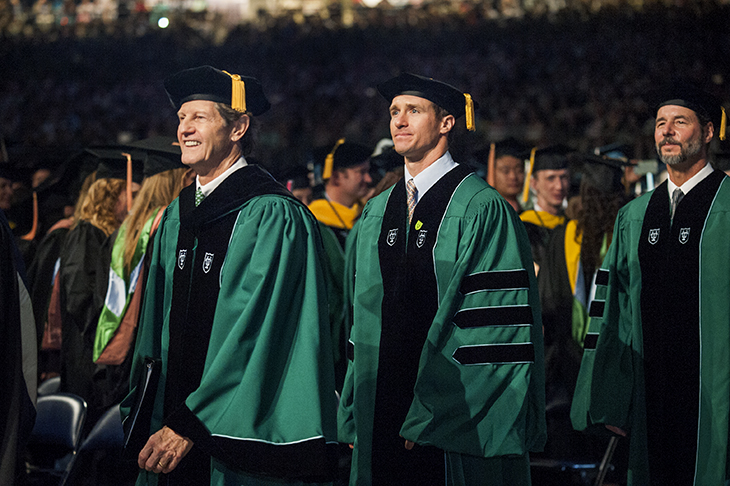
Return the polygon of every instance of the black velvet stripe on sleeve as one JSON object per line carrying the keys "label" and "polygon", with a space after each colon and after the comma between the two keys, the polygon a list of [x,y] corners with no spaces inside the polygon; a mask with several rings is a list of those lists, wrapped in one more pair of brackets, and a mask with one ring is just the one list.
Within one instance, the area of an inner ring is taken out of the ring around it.
{"label": "black velvet stripe on sleeve", "polygon": [[215,456],[220,455],[219,451],[215,450],[217,447],[206,427],[183,402],[178,408],[164,419],[164,424],[181,436],[186,437],[193,441],[194,445],[204,450],[208,453]]}
{"label": "black velvet stripe on sleeve", "polygon": [[587,334],[584,341],[584,349],[587,350],[595,350],[596,348],[597,343],[599,335],[598,333],[587,333]]}
{"label": "black velvet stripe on sleeve", "polygon": [[591,302],[589,312],[589,317],[596,318],[601,318],[603,315],[605,307],[605,301],[599,300],[595,300]]}
{"label": "black velvet stripe on sleeve", "polygon": [[317,438],[289,444],[274,444],[260,441],[236,439],[218,436],[214,436],[217,447],[224,452],[226,459],[220,459],[230,466],[250,474],[290,480],[297,479],[307,482],[315,481],[322,482],[332,481],[336,470],[337,444],[333,443],[327,444],[324,438]]}
{"label": "black velvet stripe on sleeve", "polygon": [[353,342],[348,340],[347,344],[346,345],[346,353],[348,360],[353,361],[354,359],[354,344]]}
{"label": "black velvet stripe on sleeve", "polygon": [[523,343],[521,344],[487,345],[467,346],[463,346],[459,348],[454,352],[453,357],[457,362],[463,365],[476,365],[489,364],[512,363],[533,363],[535,358],[533,343]]}
{"label": "black velvet stripe on sleeve", "polygon": [[455,315],[453,321],[456,326],[462,329],[474,328],[492,326],[504,326],[526,324],[533,324],[532,308],[529,306],[503,306],[505,307],[482,308],[462,310]]}
{"label": "black velvet stripe on sleeve", "polygon": [[604,269],[599,269],[597,272],[595,281],[596,285],[601,285],[605,286],[608,285],[609,277],[609,271]]}
{"label": "black velvet stripe on sleeve", "polygon": [[460,288],[461,293],[466,295],[470,293],[482,291],[499,290],[525,288],[529,288],[529,279],[527,271],[524,268],[519,270],[507,271],[483,272],[465,276],[462,280]]}

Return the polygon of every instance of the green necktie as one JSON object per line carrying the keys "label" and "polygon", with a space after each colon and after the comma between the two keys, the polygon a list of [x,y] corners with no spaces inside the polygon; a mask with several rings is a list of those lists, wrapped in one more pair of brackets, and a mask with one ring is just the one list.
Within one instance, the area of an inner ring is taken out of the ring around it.
{"label": "green necktie", "polygon": [[196,208],[202,201],[205,197],[205,196],[202,191],[201,188],[197,188],[195,194],[195,204]]}

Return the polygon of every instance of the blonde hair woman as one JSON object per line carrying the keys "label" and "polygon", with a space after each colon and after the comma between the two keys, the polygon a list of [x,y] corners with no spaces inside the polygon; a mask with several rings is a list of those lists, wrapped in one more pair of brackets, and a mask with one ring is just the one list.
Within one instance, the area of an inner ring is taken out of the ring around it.
{"label": "blonde hair woman", "polygon": [[179,196],[180,190],[194,180],[187,175],[190,171],[180,161],[179,146],[173,144],[177,139],[159,138],[150,142],[154,148],[146,147],[145,173],[146,177],[129,214],[116,235],[111,250],[111,258],[106,270],[108,278],[104,303],[98,322],[94,343],[93,360],[98,364],[106,365],[106,382],[103,392],[104,407],[118,403],[127,393],[130,361],[127,357],[134,341],[146,274],[145,264],[157,226],[166,206]]}
{"label": "blonde hair woman", "polygon": [[104,241],[121,225],[119,210],[120,201],[125,201],[127,183],[125,179],[127,165],[120,159],[103,159],[97,172],[97,180],[91,184],[78,212],[78,216],[67,236],[60,254],[59,279],[61,330],[61,390],[79,395],[89,403],[89,416],[87,421],[92,424],[97,415],[101,412],[94,377],[96,369],[92,359],[93,342],[101,304],[97,280],[103,273],[99,265],[103,258]]}

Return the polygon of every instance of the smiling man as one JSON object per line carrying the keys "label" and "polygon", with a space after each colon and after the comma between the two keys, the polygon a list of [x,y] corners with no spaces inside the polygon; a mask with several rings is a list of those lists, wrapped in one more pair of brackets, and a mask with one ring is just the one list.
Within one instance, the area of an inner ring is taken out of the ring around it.
{"label": "smiling man", "polygon": [[473,104],[470,96],[443,82],[405,73],[377,87],[390,105],[390,127],[395,149],[405,160],[405,177],[393,187],[369,201],[358,224],[351,357],[340,409],[340,439],[354,444],[351,485],[530,485],[529,451],[540,450],[545,439],[543,347],[538,296],[527,237],[516,213],[494,189],[468,168],[452,160],[448,141],[458,119],[466,114],[467,127],[473,127]]}
{"label": "smiling man", "polygon": [[669,179],[652,191],[626,205],[617,216],[612,244],[596,279],[596,298],[590,308],[591,321],[572,411],[573,425],[579,430],[595,424],[630,439],[629,485],[658,485],[675,484],[702,486],[725,484],[730,474],[728,427],[730,420],[730,349],[727,345],[730,340],[730,245],[726,242],[730,229],[730,182],[723,172],[712,169],[708,162],[708,145],[716,133],[723,140],[724,113],[718,100],[689,84],[674,84],[657,99],[654,139],[659,157],[667,166]]}
{"label": "smiling man", "polygon": [[[306,484],[326,479],[330,473],[330,452],[335,440],[334,378],[331,359],[326,290],[322,270],[322,249],[317,223],[309,211],[263,169],[248,164],[245,157],[251,145],[252,119],[270,108],[258,80],[205,66],[179,72],[165,80],[165,88],[178,113],[182,161],[197,173],[196,182],[185,188],[165,212],[156,235],[133,364],[132,385],[143,371],[145,357],[160,358],[162,364],[149,439],[137,456],[141,470],[138,484],[192,485],[219,484],[233,485]],[[136,395],[134,389],[123,406],[125,414]]]}

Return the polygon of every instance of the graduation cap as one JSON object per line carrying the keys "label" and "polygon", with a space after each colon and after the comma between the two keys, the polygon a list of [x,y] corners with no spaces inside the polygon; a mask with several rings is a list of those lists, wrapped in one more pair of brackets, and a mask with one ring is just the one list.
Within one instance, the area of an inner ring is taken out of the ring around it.
{"label": "graduation cap", "polygon": [[97,172],[97,180],[104,178],[128,180],[128,166],[131,160],[131,182],[141,183],[144,177],[143,162],[143,154],[140,152],[129,153],[124,147],[90,147],[85,150],[98,159]]}
{"label": "graduation cap", "polygon": [[371,164],[383,175],[388,172],[404,166],[404,157],[396,152],[394,146],[383,149],[381,153],[371,158]]}
{"label": "graduation cap", "polygon": [[701,89],[690,81],[682,79],[675,79],[672,82],[650,94],[650,101],[654,111],[654,116],[661,107],[671,105],[684,107],[694,111],[699,115],[709,119],[713,124],[720,140],[725,140],[726,136],[727,117],[726,112],[720,101],[713,95]]}
{"label": "graduation cap", "polygon": [[181,71],[172,75],[165,79],[164,85],[170,100],[175,108],[179,109],[184,103],[194,100],[205,100],[222,103],[229,105],[235,110],[256,116],[264,113],[270,108],[270,104],[264,93],[261,85],[258,80],[252,77],[229,73],[207,65]]}
{"label": "graduation cap", "polygon": [[530,181],[533,173],[542,170],[558,170],[567,169],[569,165],[568,155],[575,151],[567,146],[561,144],[557,144],[540,149],[534,148],[530,151],[528,170],[525,179],[525,184],[523,194],[523,203],[526,203],[529,197]]}
{"label": "graduation cap", "polygon": [[284,171],[279,178],[279,180],[290,192],[297,189],[301,189],[311,187],[310,176],[310,171],[303,165],[297,164]]}
{"label": "graduation cap", "polygon": [[612,159],[618,159],[625,162],[632,158],[630,155],[632,151],[630,146],[622,142],[617,142],[595,148],[593,154],[600,156],[605,156]]}
{"label": "graduation cap", "polygon": [[358,143],[351,142],[347,142],[345,138],[342,138],[337,141],[332,149],[325,158],[325,161],[322,176],[323,181],[331,178],[333,170],[344,169],[365,163],[370,157],[372,151],[368,147]]}
{"label": "graduation cap", "polygon": [[473,101],[471,96],[448,84],[429,78],[409,73],[404,73],[377,86],[378,90],[383,97],[390,102],[398,95],[410,95],[420,97],[431,101],[447,111],[456,118],[466,115],[466,126],[469,131],[475,131],[475,109],[478,105]]}
{"label": "graduation cap", "polygon": [[160,136],[156,136],[127,144],[132,151],[142,152],[143,164],[144,168],[143,173],[144,178],[150,177],[165,171],[183,168],[188,168],[181,161],[181,150],[180,145],[177,139],[173,137]]}
{"label": "graduation cap", "polygon": [[19,181],[24,179],[20,171],[13,166],[8,163],[0,163],[0,178],[12,181],[13,182]]}
{"label": "graduation cap", "polygon": [[604,155],[586,154],[581,157],[583,164],[581,171],[582,175],[581,180],[581,185],[585,183],[589,184],[601,192],[607,194],[620,192],[624,192],[626,189],[622,182],[624,168],[630,164],[627,160],[623,160],[616,158],[612,158]]}
{"label": "graduation cap", "polygon": [[512,137],[510,137],[502,141],[495,143],[495,158],[499,158],[505,156],[511,156],[520,159],[527,159],[530,153],[530,147],[526,144],[519,141]]}

